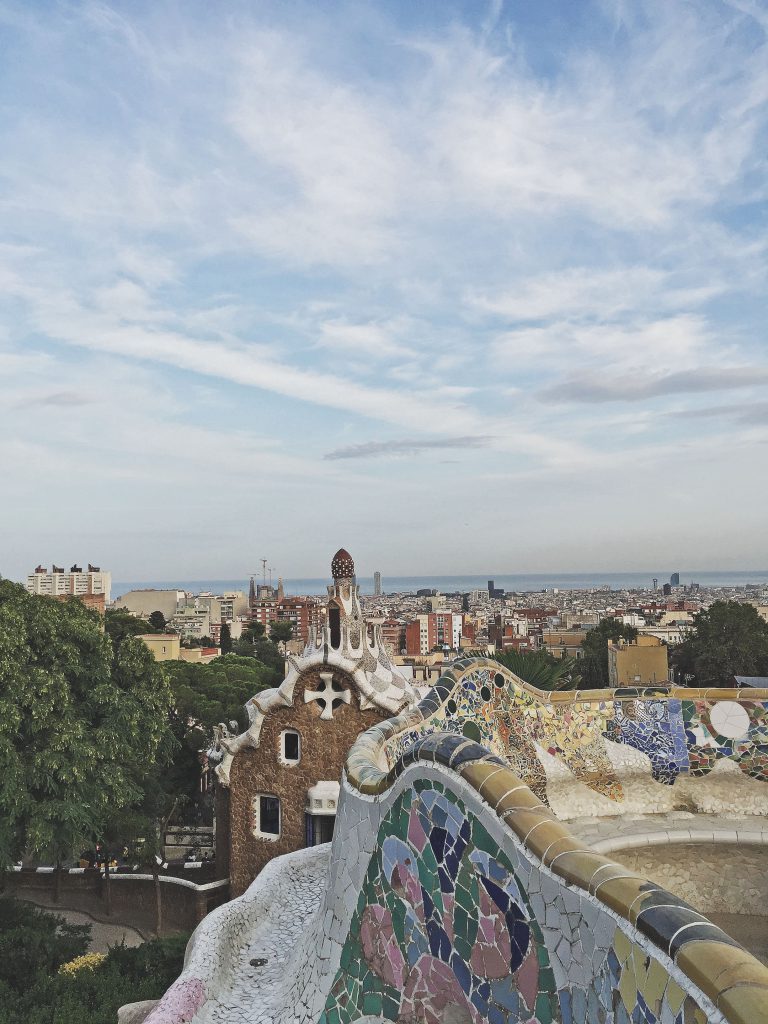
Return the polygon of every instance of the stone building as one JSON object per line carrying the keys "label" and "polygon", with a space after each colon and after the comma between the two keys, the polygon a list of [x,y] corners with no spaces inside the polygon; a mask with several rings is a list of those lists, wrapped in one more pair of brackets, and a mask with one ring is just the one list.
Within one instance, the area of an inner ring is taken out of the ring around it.
{"label": "stone building", "polygon": [[268,861],[276,856],[329,841],[333,833],[341,775],[346,753],[359,733],[417,701],[415,692],[390,659],[377,625],[369,635],[362,612],[353,560],[343,548],[332,559],[333,584],[328,587],[327,624],[315,630],[301,656],[286,658],[286,675],[279,687],[261,692],[246,704],[250,722],[248,729],[235,737],[222,726],[218,729],[217,860],[220,870],[230,875],[232,896],[242,893]]}

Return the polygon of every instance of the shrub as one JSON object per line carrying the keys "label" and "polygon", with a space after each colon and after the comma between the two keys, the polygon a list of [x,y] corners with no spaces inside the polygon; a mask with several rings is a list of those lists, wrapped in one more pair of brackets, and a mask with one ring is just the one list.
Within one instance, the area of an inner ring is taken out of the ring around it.
{"label": "shrub", "polygon": [[0,899],[0,1024],[115,1024],[118,1007],[129,1002],[160,997],[181,972],[188,935],[150,940],[132,949],[122,944],[111,948],[107,954],[85,953],[90,937],[90,926],[69,925],[59,916],[14,899]]}

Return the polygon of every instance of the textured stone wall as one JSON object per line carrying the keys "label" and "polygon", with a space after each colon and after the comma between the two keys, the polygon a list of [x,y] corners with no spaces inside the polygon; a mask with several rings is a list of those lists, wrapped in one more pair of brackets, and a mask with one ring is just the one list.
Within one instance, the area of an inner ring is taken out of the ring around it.
{"label": "textured stone wall", "polygon": [[[374,708],[361,711],[356,687],[348,680],[351,697],[350,704],[338,703],[334,709],[332,720],[321,720],[322,705],[315,701],[304,703],[304,690],[317,690],[321,681],[317,672],[309,674],[296,685],[293,706],[273,709],[265,716],[261,729],[258,748],[245,748],[236,754],[230,769],[229,801],[230,805],[230,874],[232,894],[237,896],[246,889],[266,863],[274,857],[305,848],[305,811],[307,790],[320,780],[339,781],[347,752],[359,733],[386,717],[386,713]],[[277,840],[254,836],[253,797],[261,793],[277,796],[281,802],[281,834]],[[301,738],[301,761],[295,765],[287,765],[280,760],[281,733],[287,729],[297,730]],[[342,673],[336,673],[338,680],[343,680]]]}
{"label": "textured stone wall", "polygon": [[694,906],[703,913],[728,913],[766,916],[768,929],[768,848],[760,846],[681,844],[677,845],[654,845],[621,850],[618,856],[625,866],[647,876]]}

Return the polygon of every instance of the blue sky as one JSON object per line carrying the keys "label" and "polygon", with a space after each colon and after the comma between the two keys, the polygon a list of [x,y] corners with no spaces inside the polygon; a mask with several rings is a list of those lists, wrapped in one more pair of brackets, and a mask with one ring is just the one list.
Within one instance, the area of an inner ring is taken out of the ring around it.
{"label": "blue sky", "polygon": [[330,554],[343,543],[362,565],[393,573],[766,567],[768,399],[767,309],[768,3],[757,0],[448,3],[17,3],[0,0],[0,429],[2,575],[21,577],[35,564],[90,559],[122,579],[233,577],[253,570],[262,554],[285,576],[324,575]]}

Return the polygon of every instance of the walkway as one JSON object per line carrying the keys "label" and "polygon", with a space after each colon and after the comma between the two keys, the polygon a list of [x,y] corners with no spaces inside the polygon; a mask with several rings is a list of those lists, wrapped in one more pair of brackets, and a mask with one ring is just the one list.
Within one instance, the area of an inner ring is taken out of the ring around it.
{"label": "walkway", "polygon": [[109,922],[103,919],[99,920],[85,912],[69,909],[55,903],[37,898],[37,894],[33,897],[25,893],[22,899],[62,917],[69,923],[77,925],[86,924],[91,925],[91,941],[88,948],[88,952],[107,952],[109,948],[122,942],[129,947],[135,947],[145,941],[145,937],[137,930],[128,925],[115,922]]}
{"label": "walkway", "polygon": [[606,854],[637,846],[676,843],[727,843],[768,844],[768,819],[760,815],[730,817],[684,811],[672,811],[665,814],[654,813],[571,819],[564,823],[573,834],[599,852]]}

